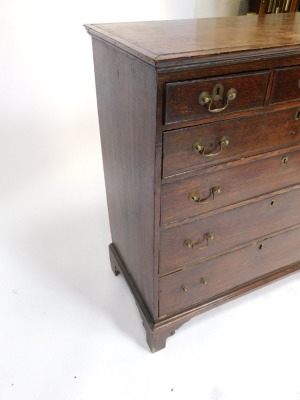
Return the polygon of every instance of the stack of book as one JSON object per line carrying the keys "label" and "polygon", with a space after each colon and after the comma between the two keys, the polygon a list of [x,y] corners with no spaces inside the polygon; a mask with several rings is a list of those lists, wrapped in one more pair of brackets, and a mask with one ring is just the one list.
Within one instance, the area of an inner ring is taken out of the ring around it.
{"label": "stack of book", "polygon": [[249,9],[250,13],[266,14],[271,13],[283,13],[294,12],[298,10],[298,8],[300,0],[250,0],[249,3]]}
{"label": "stack of book", "polygon": [[268,0],[267,9],[267,13],[273,13],[290,12],[290,9],[292,4],[292,0]]}

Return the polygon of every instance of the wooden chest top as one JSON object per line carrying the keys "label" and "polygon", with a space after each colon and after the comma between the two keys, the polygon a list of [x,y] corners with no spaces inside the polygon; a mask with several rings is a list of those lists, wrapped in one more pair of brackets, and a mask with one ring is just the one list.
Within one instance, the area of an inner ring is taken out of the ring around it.
{"label": "wooden chest top", "polygon": [[162,66],[177,64],[191,63],[194,58],[200,59],[211,58],[226,58],[233,52],[240,52],[239,57],[251,55],[253,51],[271,54],[278,53],[279,48],[284,54],[299,50],[300,40],[300,16],[297,12],[287,14],[274,14],[259,16],[248,16],[167,21],[93,24],[86,25],[86,29],[93,35],[110,42],[153,65]]}

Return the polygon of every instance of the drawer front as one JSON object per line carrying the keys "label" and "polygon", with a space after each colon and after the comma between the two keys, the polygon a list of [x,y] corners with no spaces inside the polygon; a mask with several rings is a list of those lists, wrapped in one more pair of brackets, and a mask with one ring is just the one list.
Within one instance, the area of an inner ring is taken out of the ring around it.
{"label": "drawer front", "polygon": [[260,242],[255,243],[242,249],[227,254],[204,263],[197,267],[163,277],[159,279],[159,310],[160,316],[171,314],[222,293],[247,282],[300,260],[300,248],[299,244],[300,236],[300,230],[297,229]]}
{"label": "drawer front", "polygon": [[165,123],[168,124],[178,122],[205,119],[218,115],[222,115],[233,112],[242,110],[255,108],[263,106],[269,77],[269,72],[263,71],[264,72],[235,75],[223,76],[207,79],[201,79],[193,81],[170,83],[166,84],[166,90]]}
{"label": "drawer front", "polygon": [[275,77],[273,82],[273,86],[270,101],[270,103],[279,103],[288,101],[293,100],[300,100],[300,66],[294,67],[278,69],[275,73]]}
{"label": "drawer front", "polygon": [[211,210],[252,198],[262,194],[270,193],[279,189],[300,183],[300,151],[288,152],[286,153],[241,165],[224,168],[218,168],[218,171],[202,171],[194,177],[163,185],[162,189],[161,216],[162,224],[166,224],[189,217],[196,216]]}
{"label": "drawer front", "polygon": [[[262,115],[209,124],[198,127],[176,130],[164,133],[163,148],[163,176],[166,177],[197,169],[231,160],[249,156],[290,145],[300,143],[300,121],[295,119],[298,108],[292,108],[287,110],[268,113]],[[222,138],[226,138],[227,142],[222,145]],[[199,151],[198,144],[204,149]]]}
{"label": "drawer front", "polygon": [[166,273],[178,270],[183,265],[199,260],[203,260],[223,253],[235,247],[257,239],[266,235],[300,223],[300,215],[299,211],[300,197],[300,188],[271,197],[256,202],[205,218],[190,223],[165,230],[161,234],[160,265],[160,274]]}

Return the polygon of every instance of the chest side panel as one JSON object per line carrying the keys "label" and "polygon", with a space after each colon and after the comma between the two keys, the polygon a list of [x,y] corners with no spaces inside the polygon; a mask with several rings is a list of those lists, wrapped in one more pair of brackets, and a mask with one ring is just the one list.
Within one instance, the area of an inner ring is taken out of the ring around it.
{"label": "chest side panel", "polygon": [[154,318],[156,313],[154,290],[154,217],[155,152],[156,114],[156,73],[152,67],[109,44],[93,38],[93,46],[99,118],[102,150],[108,206],[112,240],[148,309]]}

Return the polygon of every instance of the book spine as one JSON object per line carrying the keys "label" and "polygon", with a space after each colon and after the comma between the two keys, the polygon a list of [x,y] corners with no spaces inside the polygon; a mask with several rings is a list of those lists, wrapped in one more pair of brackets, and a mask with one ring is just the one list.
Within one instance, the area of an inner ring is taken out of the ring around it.
{"label": "book spine", "polygon": [[273,4],[275,0],[269,0],[268,6],[267,9],[267,13],[271,13],[272,12]]}

